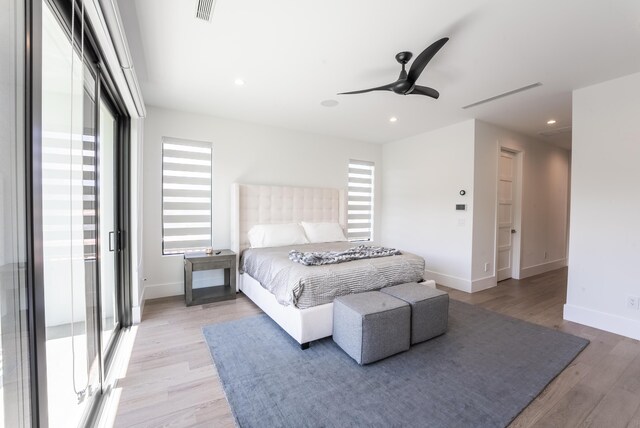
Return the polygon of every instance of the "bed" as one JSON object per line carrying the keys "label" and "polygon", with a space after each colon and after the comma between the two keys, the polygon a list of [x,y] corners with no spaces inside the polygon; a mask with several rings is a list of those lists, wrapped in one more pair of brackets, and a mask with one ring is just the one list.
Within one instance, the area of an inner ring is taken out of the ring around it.
{"label": "bed", "polygon": [[[254,225],[308,222],[337,222],[345,229],[347,213],[345,192],[341,189],[234,184],[232,188],[232,205],[231,209],[232,225],[232,248],[238,256],[237,290],[241,291],[277,323],[305,349],[311,341],[331,336],[333,327],[333,298],[343,294],[378,289],[393,283],[421,281],[424,270],[424,259],[409,253],[390,257],[352,261],[328,266],[303,266],[288,260],[288,252],[293,246],[253,249],[249,248],[248,232]],[[358,244],[345,242],[295,245],[297,251],[310,251],[341,250]],[[297,283],[305,283],[304,287],[295,288]],[[339,283],[344,287],[336,287]]]}

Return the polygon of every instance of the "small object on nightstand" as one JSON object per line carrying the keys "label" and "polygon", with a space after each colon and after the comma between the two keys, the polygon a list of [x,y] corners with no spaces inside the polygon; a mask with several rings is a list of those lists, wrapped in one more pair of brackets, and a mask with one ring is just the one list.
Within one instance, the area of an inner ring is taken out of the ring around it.
{"label": "small object on nightstand", "polygon": [[[232,250],[218,250],[214,255],[212,249],[210,253],[205,252],[185,254],[184,259],[184,281],[185,301],[187,306],[191,306],[201,304],[227,300],[236,298],[236,255]],[[193,271],[214,270],[217,269],[224,269],[224,283],[225,284],[193,289]]]}

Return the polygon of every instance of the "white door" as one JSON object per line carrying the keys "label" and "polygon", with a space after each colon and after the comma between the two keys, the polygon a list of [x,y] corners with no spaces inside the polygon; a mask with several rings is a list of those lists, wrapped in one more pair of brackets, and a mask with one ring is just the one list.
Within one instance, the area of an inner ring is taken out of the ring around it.
{"label": "white door", "polygon": [[512,277],[513,257],[513,235],[517,232],[514,228],[514,215],[515,209],[514,202],[516,169],[517,165],[514,153],[505,150],[501,150],[499,157],[497,224],[498,233],[497,240],[497,280],[501,281]]}

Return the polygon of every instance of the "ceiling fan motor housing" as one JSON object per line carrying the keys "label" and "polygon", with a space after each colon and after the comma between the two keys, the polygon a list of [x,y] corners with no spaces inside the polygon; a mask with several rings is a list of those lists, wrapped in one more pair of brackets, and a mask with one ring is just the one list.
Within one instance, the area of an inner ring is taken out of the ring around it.
{"label": "ceiling fan motor housing", "polygon": [[405,51],[397,54],[395,58],[400,64],[407,64],[411,59],[413,55],[411,52]]}
{"label": "ceiling fan motor housing", "polygon": [[408,93],[412,90],[415,85],[414,83],[407,81],[409,80],[403,79],[405,80],[400,80],[395,83],[392,88],[392,91],[396,93],[397,94],[403,94],[403,95]]}

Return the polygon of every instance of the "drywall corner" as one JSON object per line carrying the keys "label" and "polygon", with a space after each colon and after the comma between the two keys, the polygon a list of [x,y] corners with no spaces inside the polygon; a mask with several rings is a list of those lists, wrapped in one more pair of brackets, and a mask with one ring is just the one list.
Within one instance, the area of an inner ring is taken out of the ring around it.
{"label": "drywall corner", "polygon": [[571,259],[568,272],[567,304],[565,308],[565,319],[631,337],[640,340],[640,310],[628,306],[628,296],[640,296],[640,230],[637,226],[640,198],[637,188],[640,181],[638,162],[640,158],[640,102],[640,72],[573,91],[573,143],[571,169],[571,206],[570,237]]}

